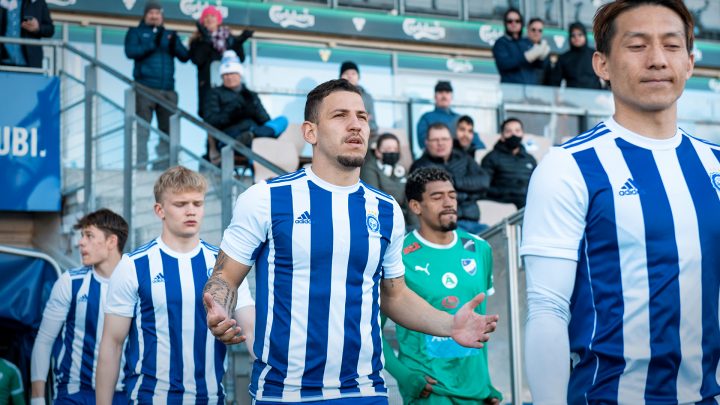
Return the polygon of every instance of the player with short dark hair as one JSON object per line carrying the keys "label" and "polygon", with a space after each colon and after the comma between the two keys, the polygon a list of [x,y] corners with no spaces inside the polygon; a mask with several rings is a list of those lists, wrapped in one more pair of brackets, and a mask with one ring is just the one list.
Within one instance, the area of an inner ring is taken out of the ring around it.
{"label": "player with short dark hair", "polygon": [[356,405],[387,404],[387,393],[382,374],[382,348],[380,332],[380,309],[401,325],[439,336],[451,336],[463,346],[481,347],[496,326],[497,316],[482,316],[472,310],[483,301],[483,294],[475,297],[458,311],[455,317],[434,309],[405,286],[401,253],[405,225],[400,207],[392,197],[359,182],[359,172],[367,152],[369,135],[368,117],[360,93],[345,80],[333,80],[320,85],[308,95],[305,121],[302,126],[304,139],[313,146],[313,161],[311,167],[254,185],[238,198],[232,221],[224,235],[216,267],[205,288],[208,325],[215,336],[227,343],[237,343],[232,321],[227,316],[236,299],[236,288],[255,264],[257,285],[257,337],[255,347],[256,357],[249,389],[257,405],[311,401]]}
{"label": "player with short dark hair", "polygon": [[[79,246],[83,267],[66,271],[55,284],[44,310],[41,324],[33,348],[31,359],[31,400],[33,404],[45,404],[46,383],[51,357],[54,361],[55,389],[54,404],[94,404],[99,347],[104,325],[104,312],[101,307],[105,301],[109,280],[121,257],[128,234],[128,224],[121,216],[108,209],[101,209],[83,216],[73,227],[81,232]],[[114,387],[113,404],[119,404],[128,402],[121,381]],[[52,351],[57,338],[59,350]]]}
{"label": "player with short dark hair", "polygon": [[535,403],[603,404],[714,403],[720,399],[720,386],[717,375],[720,352],[720,324],[718,314],[720,254],[720,147],[692,136],[677,126],[677,101],[693,71],[693,20],[682,0],[619,0],[604,5],[595,13],[594,32],[598,51],[593,55],[593,68],[599,77],[611,83],[615,107],[614,116],[553,150],[545,157],[532,176],[526,207],[521,251],[526,263],[528,306],[525,349],[528,381]]}
{"label": "player with short dark hair", "polygon": [[[407,286],[436,309],[452,314],[478,294],[493,295],[492,264],[492,252],[488,242],[457,227],[457,199],[451,176],[442,169],[434,167],[417,169],[408,178],[406,186],[409,207],[419,219],[420,227],[405,236],[403,246],[403,261]],[[480,349],[462,347],[448,337],[437,337],[414,331],[398,325],[396,329],[399,348],[398,357],[386,341],[383,348],[387,369],[397,380],[405,403],[434,405],[449,404],[499,404],[502,395],[492,386],[488,370],[487,347]],[[476,313],[485,314],[485,302],[476,308]]]}

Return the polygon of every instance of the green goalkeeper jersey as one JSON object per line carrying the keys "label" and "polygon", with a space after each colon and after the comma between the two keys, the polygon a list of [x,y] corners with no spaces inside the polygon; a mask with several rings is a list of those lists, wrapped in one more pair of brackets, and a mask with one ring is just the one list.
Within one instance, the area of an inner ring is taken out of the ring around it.
{"label": "green goalkeeper jersey", "polygon": [[0,405],[12,404],[13,405],[23,405],[25,404],[22,380],[19,370],[14,364],[4,359],[0,358]]}
{"label": "green goalkeeper jersey", "polygon": [[[436,337],[409,330],[398,325],[396,327],[399,352],[397,360],[389,346],[385,345],[385,354],[388,371],[398,380],[405,403],[442,404],[482,404],[485,398],[501,398],[501,394],[492,386],[488,372],[487,345],[483,349],[464,348],[448,337]],[[492,263],[492,253],[489,244],[481,238],[458,229],[454,234],[454,241],[447,245],[439,245],[426,241],[415,231],[405,236],[403,248],[403,261],[405,268],[405,278],[407,286],[435,308],[452,314],[482,291],[488,296],[493,294]],[[430,398],[420,400],[418,396],[424,385],[424,381],[417,381],[420,375],[429,376],[437,380]],[[475,309],[480,314],[485,314],[485,301]]]}

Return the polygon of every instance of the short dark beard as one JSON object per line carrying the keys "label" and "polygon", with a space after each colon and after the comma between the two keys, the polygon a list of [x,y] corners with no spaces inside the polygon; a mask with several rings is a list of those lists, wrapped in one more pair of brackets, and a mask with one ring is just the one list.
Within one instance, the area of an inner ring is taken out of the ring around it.
{"label": "short dark beard", "polygon": [[337,156],[337,160],[341,165],[349,168],[353,168],[362,167],[364,163],[364,157],[356,157],[341,155]]}
{"label": "short dark beard", "polygon": [[457,222],[451,222],[445,225],[441,224],[440,227],[440,231],[445,232],[453,231],[457,229]]}

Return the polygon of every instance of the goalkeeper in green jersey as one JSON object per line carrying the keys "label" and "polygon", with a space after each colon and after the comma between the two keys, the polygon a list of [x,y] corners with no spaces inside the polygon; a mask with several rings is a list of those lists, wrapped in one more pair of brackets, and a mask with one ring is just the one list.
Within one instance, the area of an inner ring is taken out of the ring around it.
{"label": "goalkeeper in green jersey", "polygon": [[23,388],[23,384],[19,369],[12,363],[4,359],[0,358],[0,405],[25,405],[25,393]]}
{"label": "goalkeeper in green jersey", "polygon": [[[478,294],[493,295],[492,272],[492,253],[489,244],[482,239],[457,228],[457,207],[456,194],[450,175],[442,169],[431,167],[417,170],[410,175],[406,184],[406,195],[410,210],[418,216],[421,228],[406,235],[403,246],[403,260],[407,286],[434,307],[452,314]],[[387,370],[397,379],[405,404],[455,405],[486,404],[499,404],[503,396],[492,386],[488,372],[487,347],[479,349],[461,347],[450,338],[432,336],[409,330],[396,325],[399,353],[397,357],[386,340],[382,341]],[[477,313],[485,314],[485,302],[476,308]]]}

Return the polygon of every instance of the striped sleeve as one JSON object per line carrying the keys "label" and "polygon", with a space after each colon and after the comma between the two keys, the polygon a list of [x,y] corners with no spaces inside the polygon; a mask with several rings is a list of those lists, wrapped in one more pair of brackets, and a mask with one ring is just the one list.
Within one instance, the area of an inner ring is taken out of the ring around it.
{"label": "striped sleeve", "polygon": [[222,251],[235,261],[251,267],[255,263],[257,249],[264,243],[267,237],[270,220],[270,196],[268,183],[258,183],[247,190],[238,197],[234,209],[232,221],[224,233],[220,247]]}
{"label": "striped sleeve", "polygon": [[400,277],[404,275],[405,269],[402,260],[402,250],[405,233],[405,224],[402,212],[397,202],[393,200],[393,229],[390,242],[383,258],[383,277],[387,279]]}
{"label": "striped sleeve", "polygon": [[135,309],[139,299],[138,292],[138,282],[134,264],[128,255],[123,255],[112,275],[109,283],[105,306],[104,310],[106,314],[112,314],[132,318],[135,313]]}

